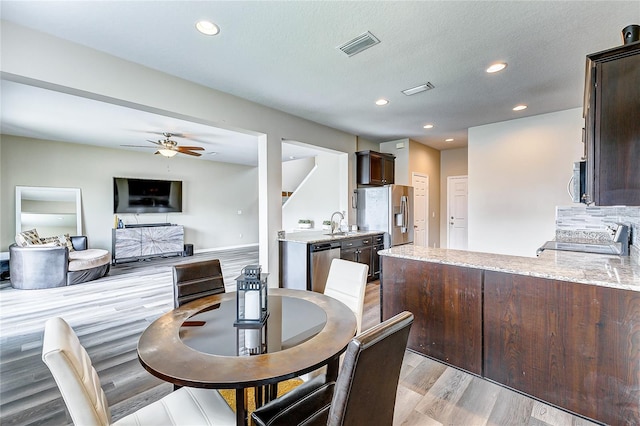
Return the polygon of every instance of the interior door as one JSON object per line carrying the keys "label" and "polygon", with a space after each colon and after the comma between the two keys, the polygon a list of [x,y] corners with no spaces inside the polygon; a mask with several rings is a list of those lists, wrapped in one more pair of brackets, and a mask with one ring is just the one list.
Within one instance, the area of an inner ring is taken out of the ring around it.
{"label": "interior door", "polygon": [[468,176],[451,176],[447,178],[447,230],[447,248],[464,250],[468,249]]}
{"label": "interior door", "polygon": [[412,185],[414,188],[414,245],[427,247],[429,242],[428,233],[428,228],[429,206],[428,202],[429,198],[429,177],[418,173],[412,173]]}

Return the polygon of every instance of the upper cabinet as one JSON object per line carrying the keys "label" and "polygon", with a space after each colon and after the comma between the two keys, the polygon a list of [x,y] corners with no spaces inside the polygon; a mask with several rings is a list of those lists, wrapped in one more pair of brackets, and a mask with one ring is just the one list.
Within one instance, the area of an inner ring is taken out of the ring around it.
{"label": "upper cabinet", "polygon": [[587,159],[587,194],[592,202],[600,206],[618,205],[639,206],[640,200],[640,42],[634,42],[616,48],[593,54],[587,56],[584,108],[586,149]]}
{"label": "upper cabinet", "polygon": [[357,160],[357,185],[363,185],[380,186],[394,183],[395,163],[395,156],[391,154],[375,152],[367,150],[356,152]]}

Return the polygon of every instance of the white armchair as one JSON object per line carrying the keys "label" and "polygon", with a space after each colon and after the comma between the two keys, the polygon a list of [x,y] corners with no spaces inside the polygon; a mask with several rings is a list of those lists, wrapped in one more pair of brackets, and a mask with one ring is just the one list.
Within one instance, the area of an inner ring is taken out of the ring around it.
{"label": "white armchair", "polygon": [[[96,371],[92,364],[88,354],[72,329],[62,318],[56,317],[48,320],[45,325],[42,355],[43,360],[50,370],[61,393],[74,424],[80,426],[103,426],[112,424],[107,400]],[[183,387],[161,399],[117,421],[113,425],[151,426],[166,425],[235,425],[235,414],[219,393],[215,390],[200,389]]]}

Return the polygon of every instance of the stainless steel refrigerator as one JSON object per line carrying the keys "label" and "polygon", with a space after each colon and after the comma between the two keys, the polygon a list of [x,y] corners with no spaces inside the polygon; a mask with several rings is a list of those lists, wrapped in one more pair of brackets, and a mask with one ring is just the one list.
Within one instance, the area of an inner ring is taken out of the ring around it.
{"label": "stainless steel refrigerator", "polygon": [[400,245],[414,243],[414,208],[413,187],[400,185],[386,185],[378,187],[357,188],[356,193],[357,219],[358,229],[368,231],[385,231],[385,248]]}

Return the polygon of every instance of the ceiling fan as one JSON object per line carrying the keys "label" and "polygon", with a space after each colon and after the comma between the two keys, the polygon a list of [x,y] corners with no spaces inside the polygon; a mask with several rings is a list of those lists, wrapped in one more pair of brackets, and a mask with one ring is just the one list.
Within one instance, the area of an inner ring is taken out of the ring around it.
{"label": "ceiling fan", "polygon": [[[204,151],[204,148],[197,146],[179,146],[177,142],[171,139],[172,137],[176,136],[180,137],[182,135],[166,132],[162,133],[164,140],[156,140],[158,141],[146,140],[149,142],[158,146],[159,147],[155,154],[159,154],[168,157],[172,157],[180,153],[195,156],[200,156],[203,154],[193,151]],[[129,145],[123,145],[121,146],[136,147],[147,148],[147,146]]]}

